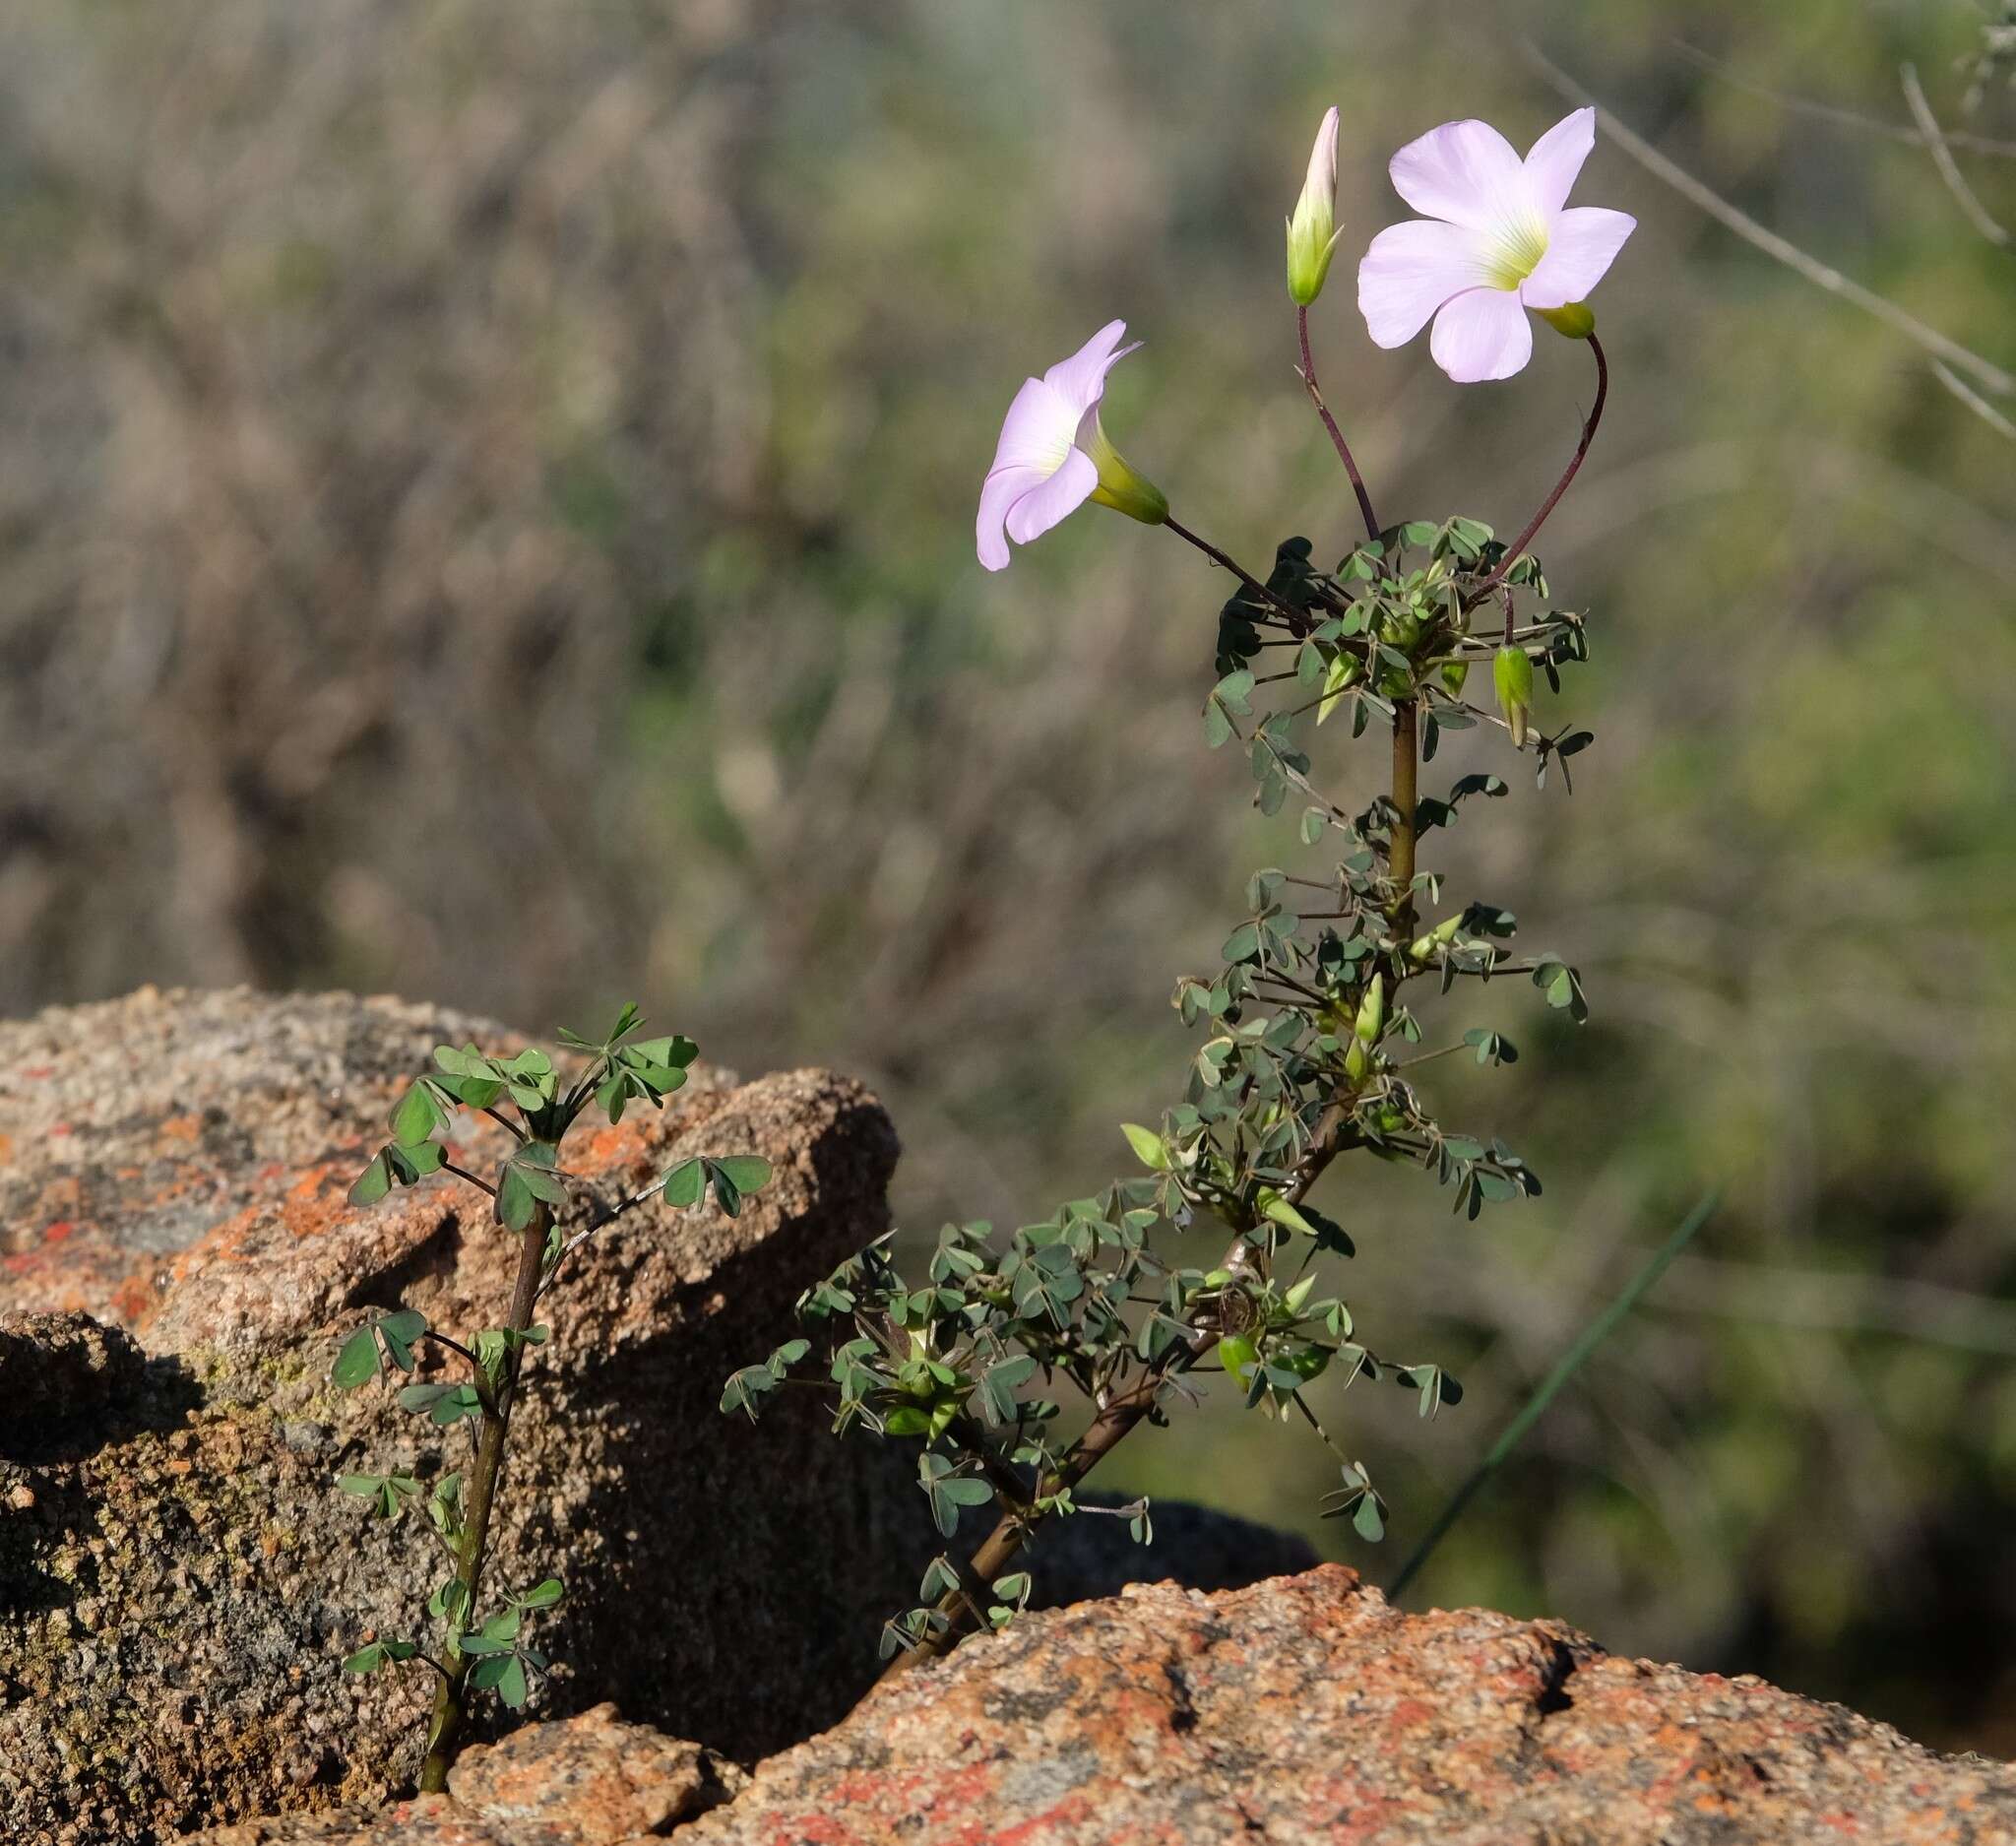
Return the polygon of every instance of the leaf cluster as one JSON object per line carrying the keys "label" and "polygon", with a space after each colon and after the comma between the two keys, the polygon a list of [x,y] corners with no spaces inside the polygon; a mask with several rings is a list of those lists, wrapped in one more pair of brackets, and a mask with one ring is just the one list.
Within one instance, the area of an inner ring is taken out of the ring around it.
{"label": "leaf cluster", "polygon": [[[1223,1370],[1263,1415],[1303,1420],[1337,1454],[1341,1483],[1323,1506],[1370,1541],[1384,1534],[1387,1510],[1364,1466],[1332,1440],[1310,1396],[1385,1380],[1413,1392],[1423,1418],[1461,1400],[1461,1385],[1437,1364],[1388,1362],[1368,1348],[1324,1268],[1353,1254],[1352,1235],[1308,1199],[1313,1180],[1344,1154],[1412,1165],[1434,1178],[1467,1216],[1541,1190],[1525,1160],[1497,1138],[1448,1130],[1434,1115],[1415,1070],[1450,1050],[1491,1069],[1517,1063],[1518,1049],[1495,1025],[1474,1025],[1431,1051],[1412,992],[1521,973],[1578,1023],[1588,1015],[1579,974],[1559,957],[1516,958],[1513,915],[1481,900],[1444,908],[1437,876],[1412,870],[1418,840],[1508,793],[1499,775],[1473,771],[1438,794],[1380,795],[1353,808],[1330,799],[1312,780],[1312,732],[1348,709],[1352,736],[1411,706],[1428,763],[1443,732],[1503,721],[1465,700],[1470,667],[1508,642],[1524,649],[1558,691],[1558,668],[1587,654],[1581,617],[1549,609],[1522,622],[1517,601],[1547,594],[1537,559],[1508,559],[1486,526],[1461,518],[1397,526],[1319,572],[1306,539],[1284,541],[1265,585],[1244,585],[1221,609],[1214,684],[1203,709],[1207,744],[1242,743],[1261,812],[1303,799],[1300,839],[1330,860],[1321,874],[1255,871],[1213,970],[1177,981],[1171,1003],[1197,1037],[1182,1095],[1156,1124],[1122,1124],[1142,1173],[1002,1237],[985,1224],[944,1226],[921,1278],[902,1275],[884,1237],[799,1298],[800,1335],[726,1380],[722,1409],[755,1418],[790,1384],[830,1394],[834,1427],[918,1443],[918,1484],[940,1536],[956,1538],[966,1510],[990,1503],[1025,1540],[1046,1519],[1086,1511],[1074,1490],[1118,1428],[1166,1420],[1207,1369]],[[1027,1571],[976,1584],[942,1557],[925,1576],[918,1605],[886,1624],[883,1651],[939,1642],[961,1620],[999,1625],[1027,1602]],[[1205,1222],[1230,1240],[1218,1263],[1194,1268],[1169,1259],[1169,1238]],[[1534,736],[1539,777],[1588,745],[1588,732]]]}
{"label": "leaf cluster", "polygon": [[[731,1217],[772,1178],[770,1163],[755,1155],[708,1154],[683,1158],[643,1188],[610,1205],[563,1166],[562,1145],[572,1124],[592,1106],[613,1125],[636,1104],[657,1108],[684,1085],[699,1048],[683,1035],[640,1038],[641,1017],[632,1004],[598,1041],[564,1030],[558,1038],[582,1064],[570,1081],[546,1052],[533,1047],[504,1057],[471,1044],[435,1047],[431,1067],[406,1088],[389,1116],[390,1135],[349,1190],[352,1203],[363,1206],[447,1170],[489,1192],[494,1220],[508,1232],[534,1237],[524,1260],[536,1260],[537,1296],[550,1287],[573,1248],[661,1191],[672,1208],[696,1208],[711,1190],[717,1207]],[[521,1706],[548,1662],[522,1635],[523,1619],[559,1601],[560,1583],[550,1577],[478,1623],[471,1621],[480,1579],[480,1540],[463,1515],[463,1474],[455,1470],[428,1485],[408,1474],[346,1474],[340,1486],[387,1521],[424,1503],[431,1532],[452,1560],[453,1571],[427,1599],[426,1614],[442,1632],[440,1661],[406,1639],[373,1639],[345,1660],[346,1670],[365,1675],[417,1656],[443,1675],[464,1674],[470,1689],[494,1691],[507,1706]],[[398,1404],[435,1429],[502,1427],[526,1352],[548,1342],[548,1327],[529,1320],[485,1328],[463,1341],[435,1328],[417,1309],[400,1306],[376,1314],[343,1340],[332,1369],[332,1382],[345,1390],[399,1376]],[[463,1110],[485,1114],[506,1129],[511,1143],[488,1181],[460,1169],[450,1143]],[[464,1376],[417,1376],[424,1345],[461,1363]],[[572,1229],[570,1221],[585,1209],[588,1222]]]}

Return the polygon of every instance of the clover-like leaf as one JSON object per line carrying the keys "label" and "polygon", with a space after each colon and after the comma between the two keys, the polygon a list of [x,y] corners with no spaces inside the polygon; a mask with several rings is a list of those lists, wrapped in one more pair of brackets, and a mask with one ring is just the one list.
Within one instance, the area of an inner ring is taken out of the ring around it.
{"label": "clover-like leaf", "polygon": [[413,1368],[413,1348],[427,1330],[427,1322],[424,1315],[413,1309],[399,1309],[380,1317],[376,1329],[383,1338],[388,1358],[401,1370],[410,1372]]}
{"label": "clover-like leaf", "polygon": [[728,1378],[724,1386],[720,1406],[724,1414],[741,1410],[754,1422],[760,1414],[761,1401],[779,1389],[781,1381],[768,1366],[751,1366],[739,1369]]}
{"label": "clover-like leaf", "polygon": [[745,1196],[754,1194],[770,1181],[773,1176],[772,1163],[759,1156],[740,1155],[718,1157],[711,1163],[718,1178],[725,1176],[737,1192]]}
{"label": "clover-like leaf", "polygon": [[390,1144],[382,1151],[381,1158],[387,1163],[393,1178],[401,1185],[411,1185],[419,1179],[441,1170],[446,1160],[446,1150],[437,1142],[426,1140],[411,1145]]}
{"label": "clover-like leaf", "polygon": [[505,1704],[514,1710],[523,1707],[530,1693],[524,1662],[515,1652],[477,1660],[471,1669],[470,1684],[475,1689],[494,1689]]}
{"label": "clover-like leaf", "polygon": [[448,1126],[448,1118],[431,1085],[423,1078],[410,1085],[391,1114],[390,1125],[397,1143],[410,1146],[427,1141],[436,1129]]}
{"label": "clover-like leaf", "polygon": [[703,1166],[713,1186],[717,1205],[730,1219],[738,1215],[741,1202],[741,1191],[732,1178],[724,1169],[722,1163],[712,1158],[703,1158]]}
{"label": "clover-like leaf", "polygon": [[1005,1359],[989,1367],[982,1375],[976,1396],[984,1419],[990,1426],[998,1426],[1014,1420],[1017,1402],[1016,1393],[1036,1373],[1037,1361],[1024,1353]]}
{"label": "clover-like leaf", "polygon": [[372,1327],[366,1327],[351,1335],[343,1345],[332,1369],[332,1380],[339,1388],[351,1389],[370,1381],[379,1375],[380,1360],[376,1332]]}
{"label": "clover-like leaf", "polygon": [[522,1625],[520,1611],[514,1606],[491,1616],[474,1632],[465,1632],[457,1637],[457,1644],[461,1652],[473,1658],[508,1652],[514,1648]]}
{"label": "clover-like leaf", "polygon": [[507,1162],[500,1174],[495,1202],[495,1215],[498,1222],[510,1231],[523,1231],[533,1222],[537,1202],[520,1168],[514,1163]]}
{"label": "clover-like leaf", "polygon": [[1162,1136],[1155,1131],[1138,1123],[1122,1122],[1121,1129],[1132,1150],[1143,1165],[1157,1172],[1166,1172],[1170,1168],[1171,1158]]}
{"label": "clover-like leaf", "polygon": [[687,1208],[697,1204],[705,1193],[707,1176],[701,1158],[695,1157],[681,1162],[668,1171],[663,1181],[662,1192],[665,1203],[676,1208]]}
{"label": "clover-like leaf", "polygon": [[956,1536],[960,1507],[982,1504],[993,1497],[993,1488],[984,1480],[955,1473],[945,1457],[928,1450],[919,1456],[919,1485],[927,1493],[934,1521],[942,1536]]}
{"label": "clover-like leaf", "polygon": [[386,1155],[382,1152],[374,1157],[350,1187],[347,1195],[349,1203],[359,1206],[369,1206],[382,1200],[389,1192],[393,1183],[393,1177]]}

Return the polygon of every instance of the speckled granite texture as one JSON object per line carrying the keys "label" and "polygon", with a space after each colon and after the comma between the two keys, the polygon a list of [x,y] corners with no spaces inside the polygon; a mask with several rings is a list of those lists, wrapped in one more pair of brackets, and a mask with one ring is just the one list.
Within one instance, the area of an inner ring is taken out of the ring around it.
{"label": "speckled granite texture", "polygon": [[[374,1523],[333,1485],[342,1472],[457,1465],[463,1442],[396,1410],[384,1389],[339,1394],[326,1381],[338,1339],[375,1307],[403,1302],[464,1331],[496,1319],[516,1252],[469,1188],[440,1179],[359,1212],[345,1194],[405,1082],[443,1038],[513,1050],[521,1034],[397,999],[146,991],[0,1026],[0,1814],[23,1846],[166,1838],[197,1826],[397,1795],[413,1774],[426,1673],[346,1679],[336,1664],[368,1631],[410,1632],[412,1605],[441,1574],[430,1537]],[[664,1113],[576,1129],[568,1157],[610,1189],[643,1181],[688,1151],[757,1151],[778,1178],[739,1217],[646,1208],[591,1246],[543,1310],[556,1336],[536,1357],[515,1428],[511,1478],[539,1490],[505,1493],[493,1582],[558,1568],[571,1595],[539,1631],[561,1666],[538,1709],[560,1715],[599,1701],[745,1761],[835,1722],[872,1680],[881,1620],[912,1602],[936,1539],[905,1444],[835,1440],[809,1392],[753,1428],[717,1412],[723,1377],[788,1336],[796,1293],[884,1229],[897,1139],[876,1101],[850,1080],[805,1070],[746,1083],[703,1067]],[[1077,1520],[1042,1546],[1039,1592],[1062,1600],[1111,1590],[1140,1570],[1218,1587],[1312,1562],[1303,1542],[1191,1507],[1165,1506],[1152,1552],[1131,1547],[1121,1520]],[[458,1147],[472,1168],[500,1156],[502,1132],[482,1122]]]}

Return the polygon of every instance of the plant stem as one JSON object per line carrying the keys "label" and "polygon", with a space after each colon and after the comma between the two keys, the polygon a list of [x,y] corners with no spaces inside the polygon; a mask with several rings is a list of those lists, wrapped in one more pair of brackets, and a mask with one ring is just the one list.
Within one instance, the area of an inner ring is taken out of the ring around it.
{"label": "plant stem", "polygon": [[[1102,1408],[1059,1467],[1038,1483],[1029,1502],[1077,1487],[1106,1455],[1153,1412],[1163,1381],[1204,1360],[1217,1345],[1217,1333],[1201,1325]],[[1396,813],[1389,841],[1389,872],[1399,894],[1394,915],[1402,945],[1392,968],[1394,989],[1409,976],[1404,942],[1412,929],[1416,839],[1418,706],[1411,697],[1395,706],[1392,798]],[[1300,1204],[1347,1142],[1352,1116],[1353,1095],[1340,1089],[1326,1105],[1286,1195],[1292,1204]],[[1020,1509],[1005,1512],[969,1561],[968,1578],[990,1585],[1022,1549],[1035,1518]],[[943,1596],[937,1606],[949,1625],[893,1658],[880,1677],[884,1681],[950,1650],[972,1619],[972,1604],[963,1589]],[[1219,1266],[1235,1270],[1247,1264],[1246,1234],[1241,1230]]]}
{"label": "plant stem", "polygon": [[1714,1212],[1719,1196],[1712,1192],[1703,1197],[1678,1228],[1638,1271],[1606,1309],[1590,1322],[1480,1463],[1471,1471],[1386,1591],[1388,1601],[1397,1601],[1475,1496],[1544,1413],[1552,1401],[1676,1257]]}
{"label": "plant stem", "polygon": [[[525,1349],[522,1342],[510,1341],[493,1400],[483,1411],[469,1484],[461,1542],[457,1551],[455,1577],[467,1591],[461,1618],[465,1623],[474,1621],[489,1528],[502,1471],[509,1420]],[[437,1691],[419,1788],[422,1793],[441,1793],[456,1754],[465,1715],[464,1687],[472,1661],[456,1649]],[[522,1234],[520,1260],[506,1327],[521,1332],[530,1326],[539,1286],[550,1218],[541,1202]]]}
{"label": "plant stem", "polygon": [[1403,939],[1411,937],[1414,919],[1413,885],[1416,873],[1418,739],[1418,703],[1412,695],[1395,703],[1393,732],[1392,800],[1395,811],[1389,845],[1388,876],[1395,889],[1393,916],[1395,927]]}
{"label": "plant stem", "polygon": [[[1217,1335],[1204,1328],[1194,1330],[1192,1342],[1172,1349],[1163,1363],[1150,1369],[1134,1385],[1109,1402],[1073,1446],[1063,1465],[1040,1483],[1031,1500],[1075,1488],[1153,1411],[1161,1383],[1169,1375],[1189,1369],[1216,1348]],[[969,1578],[990,1585],[1022,1550],[1035,1519],[1018,1510],[1004,1515],[972,1557],[967,1567]],[[1296,1178],[1287,1195],[1292,1203],[1300,1203],[1342,1147],[1350,1108],[1334,1101],[1324,1114]],[[941,1632],[895,1656],[879,1678],[885,1681],[949,1651],[959,1638],[970,1608],[965,1594],[948,1592],[937,1606],[950,1624]],[[1245,1237],[1236,1238],[1220,1266],[1238,1267],[1245,1259]]]}
{"label": "plant stem", "polygon": [[1269,590],[1228,554],[1182,525],[1171,516],[1163,521],[1167,529],[1202,552],[1216,564],[1236,576],[1250,593],[1272,606],[1288,614],[1297,627],[1306,625],[1302,614]]}
{"label": "plant stem", "polygon": [[1593,332],[1587,338],[1597,365],[1597,391],[1577,448],[1564,473],[1522,533],[1506,550],[1495,567],[1465,600],[1465,606],[1474,606],[1493,589],[1534,539],[1574,478],[1592,443],[1605,407],[1607,388],[1607,363],[1602,345]]}
{"label": "plant stem", "polygon": [[444,1159],[441,1170],[463,1179],[468,1183],[494,1199],[496,1190],[490,1183],[456,1164]]}
{"label": "plant stem", "polygon": [[1321,393],[1313,366],[1306,306],[1297,306],[1297,329],[1301,362],[1300,373],[1311,401],[1340,458],[1352,483],[1369,538],[1376,540],[1381,533],[1367,490],[1351,451]]}
{"label": "plant stem", "polygon": [[421,1338],[458,1355],[468,1363],[474,1374],[478,1390],[487,1390],[487,1381],[480,1363],[470,1349],[461,1342],[432,1328],[422,1330]]}

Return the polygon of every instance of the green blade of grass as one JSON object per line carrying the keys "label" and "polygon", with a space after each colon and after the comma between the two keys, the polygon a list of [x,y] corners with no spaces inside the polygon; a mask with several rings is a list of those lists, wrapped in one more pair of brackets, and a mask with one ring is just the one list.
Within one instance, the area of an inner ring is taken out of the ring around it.
{"label": "green blade of grass", "polygon": [[1484,1456],[1467,1476],[1386,1591],[1389,1601],[1397,1601],[1479,1492],[1515,1449],[1559,1393],[1637,1304],[1714,1213],[1719,1201],[1718,1192],[1706,1194],[1663,1245],[1644,1263],[1618,1295],[1586,1327]]}

